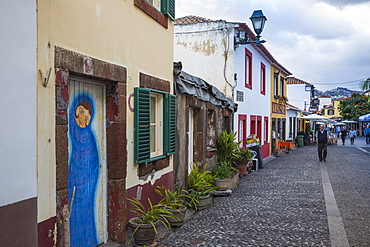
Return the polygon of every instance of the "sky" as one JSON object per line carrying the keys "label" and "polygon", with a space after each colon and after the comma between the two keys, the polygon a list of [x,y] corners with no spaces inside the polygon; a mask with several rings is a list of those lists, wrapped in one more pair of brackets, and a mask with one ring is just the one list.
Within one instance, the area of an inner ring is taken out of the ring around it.
{"label": "sky", "polygon": [[266,25],[262,33],[262,39],[267,41],[264,45],[279,63],[291,72],[293,76],[314,85],[317,90],[325,91],[340,87],[345,87],[352,90],[360,90],[362,81],[370,77],[370,0],[201,0],[176,0],[176,18],[192,15],[203,17],[214,20],[220,19],[232,22],[240,22],[245,23],[253,30],[250,18],[254,10],[262,10],[267,19]]}

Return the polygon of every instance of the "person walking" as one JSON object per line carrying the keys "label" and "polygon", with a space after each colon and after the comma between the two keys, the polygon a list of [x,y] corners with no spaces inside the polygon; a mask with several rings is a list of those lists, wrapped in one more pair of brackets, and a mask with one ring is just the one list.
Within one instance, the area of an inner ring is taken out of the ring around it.
{"label": "person walking", "polygon": [[337,126],[336,129],[336,133],[338,138],[339,138],[341,131],[341,130],[340,126]]}
{"label": "person walking", "polygon": [[316,134],[315,134],[317,142],[318,142],[318,153],[319,161],[326,161],[327,153],[327,144],[329,139],[328,132],[328,131],[324,129],[324,125],[320,125],[320,129],[316,131]]}
{"label": "person walking", "polygon": [[342,127],[342,130],[340,132],[342,140],[343,145],[345,145],[345,141],[347,133],[346,129],[344,128],[346,127]]}
{"label": "person walking", "polygon": [[356,130],[355,130],[352,128],[351,127],[349,134],[350,139],[352,146],[354,144],[354,140],[357,136],[357,134]]}
{"label": "person walking", "polygon": [[364,134],[366,137],[366,144],[370,144],[370,128],[369,123],[364,130]]}

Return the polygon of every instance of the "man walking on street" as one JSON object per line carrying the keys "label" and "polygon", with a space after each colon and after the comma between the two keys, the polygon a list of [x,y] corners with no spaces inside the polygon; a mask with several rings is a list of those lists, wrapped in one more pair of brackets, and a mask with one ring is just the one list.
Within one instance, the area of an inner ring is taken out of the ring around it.
{"label": "man walking on street", "polygon": [[324,129],[324,125],[320,125],[320,129],[316,131],[316,139],[318,142],[318,156],[320,161],[326,161],[327,153],[328,134],[327,130]]}
{"label": "man walking on street", "polygon": [[370,127],[368,124],[364,130],[364,134],[366,137],[366,144],[370,144]]}

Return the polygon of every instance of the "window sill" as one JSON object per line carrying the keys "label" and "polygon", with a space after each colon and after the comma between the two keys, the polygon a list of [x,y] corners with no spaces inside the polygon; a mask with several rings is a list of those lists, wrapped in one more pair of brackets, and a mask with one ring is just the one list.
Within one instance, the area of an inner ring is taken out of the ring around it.
{"label": "window sill", "polygon": [[168,18],[147,2],[144,0],[134,0],[134,4],[144,12],[155,20],[160,24],[167,29],[168,27]]}

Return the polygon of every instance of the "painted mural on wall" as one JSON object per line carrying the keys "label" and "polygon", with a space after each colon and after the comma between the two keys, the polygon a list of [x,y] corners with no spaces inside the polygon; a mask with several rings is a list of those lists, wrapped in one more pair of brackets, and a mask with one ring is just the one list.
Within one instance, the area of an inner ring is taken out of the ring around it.
{"label": "painted mural on wall", "polygon": [[70,99],[72,103],[69,105],[68,118],[69,150],[69,164],[68,179],[70,222],[70,240],[71,246],[83,246],[87,247],[96,246],[105,241],[105,231],[106,227],[104,217],[106,208],[104,194],[105,185],[104,167],[101,152],[101,148],[104,144],[99,136],[101,135],[99,125],[99,115],[102,115],[101,108],[99,113],[102,103],[97,101],[96,96],[96,91],[92,93],[86,89],[86,84],[78,84],[70,93]]}

